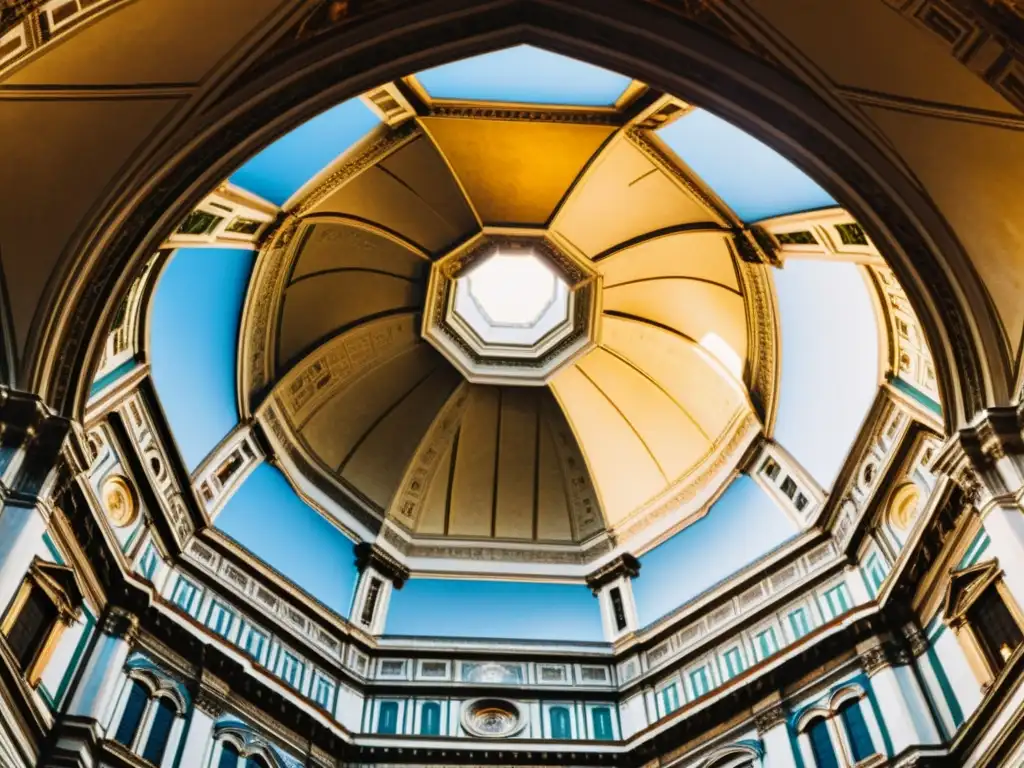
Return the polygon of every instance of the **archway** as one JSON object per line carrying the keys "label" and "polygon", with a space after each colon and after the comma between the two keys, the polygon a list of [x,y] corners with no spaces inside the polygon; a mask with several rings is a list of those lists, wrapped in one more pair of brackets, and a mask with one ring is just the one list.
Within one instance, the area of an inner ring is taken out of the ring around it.
{"label": "archway", "polygon": [[379,3],[347,4],[335,27],[298,45],[282,49],[238,74],[223,92],[229,95],[205,113],[189,141],[166,146],[147,174],[126,180],[106,211],[97,216],[74,261],[63,264],[65,278],[39,309],[21,382],[69,417],[82,414],[88,390],[88,367],[102,338],[94,331],[108,323],[135,270],[200,198],[260,147],[327,106],[407,72],[503,46],[530,43],[629,74],[720,114],[782,153],[805,170],[854,213],[889,260],[923,324],[936,359],[949,433],[971,419],[982,407],[1008,399],[1008,364],[999,324],[969,260],[936,209],[909,176],[823,96],[781,74],[766,61],[719,36],[721,32],[637,0],[511,0],[482,4],[468,0],[436,0],[425,3],[397,2],[383,14]]}

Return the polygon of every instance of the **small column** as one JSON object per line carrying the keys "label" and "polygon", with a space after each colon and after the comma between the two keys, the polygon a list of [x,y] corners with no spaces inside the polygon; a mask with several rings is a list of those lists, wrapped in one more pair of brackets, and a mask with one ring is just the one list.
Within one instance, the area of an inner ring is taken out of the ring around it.
{"label": "small column", "polygon": [[1004,583],[1019,606],[1024,606],[1024,509],[1015,501],[1024,484],[1024,404],[1016,406],[990,408],[974,425],[961,431],[960,442],[967,461],[956,455],[945,456],[945,469],[952,474],[958,470],[967,477],[968,499],[978,507],[985,528],[991,539],[989,550],[997,559],[1004,574]]}
{"label": "small column", "polygon": [[860,567],[856,563],[845,566],[844,573],[847,587],[854,605],[857,606],[863,605],[871,601]]}
{"label": "small column", "polygon": [[198,691],[194,699],[192,710],[179,765],[184,766],[208,766],[214,745],[214,729],[216,721],[224,711],[226,702],[230,694],[229,686],[219,679],[204,673],[200,681]]}
{"label": "small column", "polygon": [[359,581],[357,585],[351,617],[352,622],[371,634],[378,635],[383,633],[386,623],[388,607],[392,589],[401,589],[409,577],[409,570],[391,555],[376,545],[368,542],[362,542],[355,545],[356,565],[360,573]]}
{"label": "small column", "polygon": [[632,587],[632,579],[638,578],[641,566],[637,558],[628,553],[624,553],[587,576],[586,583],[599,601],[605,639],[612,642],[627,634],[637,630],[639,623]]}
{"label": "small column", "polygon": [[69,706],[69,714],[94,719],[104,728],[108,726],[114,705],[118,682],[124,677],[124,667],[129,653],[138,633],[138,618],[118,607],[111,607],[104,618],[100,635],[86,664]]}
{"label": "small column", "polygon": [[71,422],[51,414],[37,397],[0,388],[0,479],[7,488],[6,503],[0,513],[0,615],[5,610],[21,583],[35,554],[42,550],[42,535],[47,529],[51,507],[49,500],[57,477],[58,459],[71,428]]}
{"label": "small column", "polygon": [[[877,645],[863,653],[861,657],[862,666],[869,677],[882,715],[883,722],[892,743],[893,753],[897,755],[909,746],[917,744],[933,744],[940,740],[935,725],[925,713],[929,711],[923,694],[911,668],[907,666],[910,662],[909,652],[888,645]],[[883,745],[875,745],[881,752]],[[919,714],[915,717],[915,706]]]}
{"label": "small column", "polygon": [[796,768],[796,760],[787,725],[787,714],[784,707],[775,699],[764,702],[757,707],[768,706],[755,715],[754,721],[765,752],[763,764],[766,768]]}

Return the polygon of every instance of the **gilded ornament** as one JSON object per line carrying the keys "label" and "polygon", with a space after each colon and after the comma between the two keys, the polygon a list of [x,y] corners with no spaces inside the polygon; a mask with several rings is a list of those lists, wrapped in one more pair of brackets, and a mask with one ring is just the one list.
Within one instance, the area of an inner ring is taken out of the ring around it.
{"label": "gilded ornament", "polygon": [[135,493],[127,479],[121,475],[112,475],[104,481],[101,491],[101,496],[105,511],[113,524],[118,527],[124,527],[133,524],[138,517],[139,507]]}

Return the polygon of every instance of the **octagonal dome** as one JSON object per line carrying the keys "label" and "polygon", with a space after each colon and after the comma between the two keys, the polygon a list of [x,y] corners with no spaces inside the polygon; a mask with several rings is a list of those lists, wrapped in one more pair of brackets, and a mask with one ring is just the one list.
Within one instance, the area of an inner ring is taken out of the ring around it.
{"label": "octagonal dome", "polygon": [[[588,564],[623,548],[639,552],[703,515],[734,474],[748,447],[774,418],[778,374],[777,326],[772,281],[747,228],[661,143],[643,109],[629,107],[512,109],[427,102],[384,121],[291,195],[281,224],[262,246],[245,303],[238,362],[240,412],[258,421],[278,464],[299,491],[354,538],[380,541],[416,568],[439,568],[458,560],[543,563],[548,572]],[[384,89],[393,96],[419,93],[413,85]],[[679,115],[690,107],[673,101]]]}

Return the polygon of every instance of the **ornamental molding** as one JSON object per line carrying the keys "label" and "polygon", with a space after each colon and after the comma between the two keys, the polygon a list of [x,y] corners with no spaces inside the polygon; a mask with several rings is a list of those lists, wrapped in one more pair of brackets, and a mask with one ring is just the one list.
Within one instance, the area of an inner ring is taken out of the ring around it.
{"label": "ornamental molding", "polygon": [[[557,240],[544,229],[515,233],[486,226],[482,232],[436,261],[431,268],[422,322],[422,337],[473,383],[544,386],[556,372],[599,344],[602,301],[602,278],[592,262],[565,242]],[[557,307],[561,308],[561,318],[544,325],[535,318],[527,333],[529,338],[518,339],[487,336],[503,329],[482,318],[470,319],[459,303],[460,291],[465,290],[463,297],[472,299],[471,288],[463,284],[473,267],[487,268],[488,259],[504,254],[541,261],[556,274],[561,286]]]}
{"label": "ornamental molding", "polygon": [[762,421],[765,437],[773,435],[780,379],[779,346],[781,335],[779,327],[777,302],[773,283],[768,266],[735,259],[744,297],[744,304],[747,317],[748,341],[751,351],[749,358],[752,363],[749,377],[748,388],[755,408]]}
{"label": "ornamental molding", "polygon": [[460,425],[468,402],[469,384],[463,380],[456,388],[435,417],[407,469],[398,493],[394,496],[386,517],[410,532],[416,528],[427,492],[443,458],[445,449],[451,442]]}
{"label": "ornamental molding", "polygon": [[878,646],[867,651],[861,655],[860,659],[862,668],[870,676],[887,667],[891,666],[889,655],[886,649],[882,646]]}
{"label": "ornamental molding", "polygon": [[364,147],[358,154],[346,160],[307,193],[303,197],[294,208],[294,214],[300,218],[308,214],[322,202],[347,183],[360,174],[424,134],[422,128],[414,121],[407,121],[394,128],[391,128]]}
{"label": "ornamental molding", "polygon": [[625,138],[662,172],[688,195],[701,205],[721,223],[740,228],[743,224],[728,210],[708,193],[701,184],[684,172],[678,159],[671,157],[652,133],[633,126],[625,132]]}
{"label": "ornamental molding", "polygon": [[463,104],[455,102],[432,101],[428,113],[428,117],[463,119],[489,119],[507,121],[543,122],[617,126],[623,123],[622,113],[610,110],[517,108],[508,106]]}
{"label": "ornamental molding", "polygon": [[640,576],[641,564],[637,558],[629,553],[623,553],[587,576],[586,581],[587,585],[595,595],[605,586],[620,578],[634,579]]}
{"label": "ornamental molding", "polygon": [[375,544],[368,542],[360,542],[355,545],[356,566],[359,572],[363,573],[368,568],[372,568],[385,578],[392,582],[396,589],[401,589],[410,576],[409,569],[387,552]]}
{"label": "ornamental molding", "polygon": [[785,723],[787,719],[787,714],[785,708],[780,704],[772,707],[756,715],[754,719],[755,726],[759,735],[762,735],[776,727]]}
{"label": "ornamental molding", "polygon": [[256,267],[246,299],[241,322],[242,336],[239,346],[238,374],[238,401],[243,419],[252,416],[254,402],[273,379],[275,321],[283,296],[283,285],[287,279],[288,267],[294,260],[297,245],[302,239],[295,237],[301,223],[293,217],[287,217],[257,258]]}

